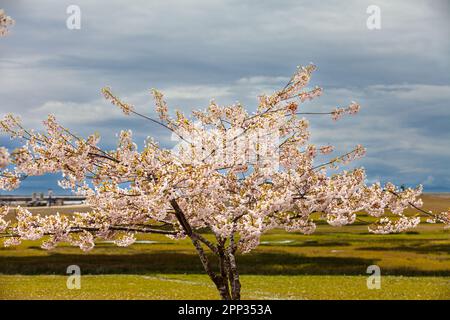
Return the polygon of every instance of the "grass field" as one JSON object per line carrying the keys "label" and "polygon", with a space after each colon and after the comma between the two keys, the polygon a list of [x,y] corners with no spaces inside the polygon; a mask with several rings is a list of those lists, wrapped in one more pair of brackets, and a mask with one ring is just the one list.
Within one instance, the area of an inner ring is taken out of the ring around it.
{"label": "grass field", "polygon": [[[351,226],[336,228],[321,224],[315,234],[307,236],[275,230],[263,237],[261,246],[250,254],[238,256],[243,286],[242,298],[247,299],[450,299],[450,230],[443,230],[442,225],[423,224],[412,232],[393,235],[372,235],[367,232],[367,226],[360,222]],[[174,241],[159,235],[144,235],[139,237],[140,242],[126,248],[120,248],[108,243],[99,243],[90,253],[83,253],[77,247],[61,246],[51,251],[40,250],[39,242],[26,242],[17,248],[0,248],[0,299],[217,299],[215,289],[203,273],[199,260],[188,240]],[[68,290],[66,286],[66,268],[73,264],[80,266],[82,274],[81,290]],[[450,207],[450,196],[424,195],[425,207],[434,211],[442,211]],[[382,274],[381,289],[369,290],[366,285],[368,265],[379,265]],[[64,207],[61,211],[68,213],[81,208]],[[47,209],[34,209],[45,214]],[[369,216],[361,219],[370,221]]]}

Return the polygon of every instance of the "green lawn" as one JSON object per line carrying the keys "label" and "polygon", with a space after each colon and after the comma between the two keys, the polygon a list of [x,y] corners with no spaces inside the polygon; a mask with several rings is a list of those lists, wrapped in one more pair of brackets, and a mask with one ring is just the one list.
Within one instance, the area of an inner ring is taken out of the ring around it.
{"label": "green lawn", "polygon": [[[314,235],[289,234],[277,229],[263,237],[261,246],[250,254],[238,256],[243,286],[242,298],[247,299],[446,299],[450,299],[450,232],[440,225],[424,224],[412,232],[393,235],[375,235],[367,233],[367,226],[359,223],[351,226],[336,228],[321,224]],[[108,243],[100,243],[90,253],[83,253],[77,247],[61,246],[49,252],[39,248],[40,242],[26,242],[17,248],[0,248],[0,299],[151,299],[216,299],[217,295],[214,288],[203,273],[200,263],[189,240],[173,241],[161,235],[143,235],[138,240],[150,240],[156,243],[138,243],[126,248],[120,248]],[[73,264],[80,265],[82,276],[82,290],[67,290],[66,285],[66,267]],[[373,263],[381,267],[382,283],[380,290],[369,290],[366,285],[366,268]],[[436,211],[450,207],[450,198],[425,196],[426,205]]]}
{"label": "green lawn", "polygon": [[[66,285],[67,277],[63,276],[44,275],[34,276],[0,276],[0,297],[12,299],[218,299],[215,289],[205,275],[168,274],[126,275],[120,275],[87,275],[82,277],[80,290],[67,290]],[[382,278],[381,289],[367,289],[365,276],[309,276],[301,275],[285,276],[245,275],[242,280],[243,289],[242,294],[244,299],[449,299],[449,279],[442,277],[409,277],[387,276]]]}

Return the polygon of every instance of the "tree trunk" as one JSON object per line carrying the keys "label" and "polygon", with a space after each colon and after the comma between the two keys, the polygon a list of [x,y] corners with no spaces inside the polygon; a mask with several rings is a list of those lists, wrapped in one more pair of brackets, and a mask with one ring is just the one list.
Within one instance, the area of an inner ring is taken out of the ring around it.
{"label": "tree trunk", "polygon": [[[217,248],[206,239],[193,231],[182,210],[175,199],[169,201],[175,212],[175,215],[182,228],[186,234],[191,240],[198,254],[203,267],[206,272],[215,285],[220,295],[223,300],[240,300],[240,288],[241,288],[235,257],[236,247],[233,234],[230,238],[230,246],[225,249],[225,240],[221,240],[218,238],[219,243]],[[202,242],[205,243],[218,258],[219,262],[220,275],[217,275],[212,269],[208,258],[202,247]]]}
{"label": "tree trunk", "polygon": [[229,279],[231,286],[231,296],[232,300],[240,300],[241,295],[240,297],[241,285],[239,275],[236,262],[235,255],[234,253],[229,253],[228,257],[230,266],[230,279]]}
{"label": "tree trunk", "polygon": [[198,240],[194,234],[191,239],[196,249],[203,267],[205,271],[216,286],[222,300],[240,300],[240,296],[241,286],[234,252],[229,247],[227,251],[219,244],[218,251],[214,254],[218,257],[220,274],[216,274],[212,269],[208,258],[203,249],[199,240]]}
{"label": "tree trunk", "polygon": [[[199,240],[195,235],[191,235],[191,240],[195,247],[200,258],[202,264],[205,271],[213,282],[218,290],[220,295],[223,300],[231,300],[231,298],[227,279],[220,275],[220,276],[213,272],[209,261],[207,256],[204,251]],[[220,261],[220,256],[219,259]]]}

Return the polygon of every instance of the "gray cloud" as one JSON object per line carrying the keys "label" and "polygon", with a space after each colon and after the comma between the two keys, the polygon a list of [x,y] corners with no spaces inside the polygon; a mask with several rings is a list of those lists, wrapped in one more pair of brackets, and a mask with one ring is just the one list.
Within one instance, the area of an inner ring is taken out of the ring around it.
{"label": "gray cloud", "polygon": [[[313,62],[319,66],[311,84],[325,87],[324,97],[306,104],[304,108],[324,110],[356,100],[362,104],[363,110],[360,115],[334,123],[327,119],[311,119],[314,143],[334,143],[340,152],[360,143],[368,148],[368,156],[357,163],[367,168],[369,181],[388,180],[411,185],[423,182],[428,190],[450,190],[449,162],[450,76],[449,10],[447,1],[342,1],[332,0],[317,2],[295,1],[241,1],[233,0],[217,2],[203,0],[175,1],[134,1],[126,4],[119,0],[101,1],[41,1],[22,0],[18,1],[0,1],[0,5],[17,21],[9,36],[0,40],[0,113],[12,112],[21,114],[27,126],[37,127],[47,113],[54,113],[62,123],[82,134],[100,131],[105,146],[114,147],[115,133],[129,127],[134,129],[137,141],[142,141],[147,135],[156,136],[167,146],[171,145],[170,134],[140,120],[124,117],[100,97],[100,88],[108,84],[118,94],[144,112],[152,114],[152,102],[148,89],[154,86],[164,91],[171,106],[187,111],[206,106],[211,97],[221,104],[233,103],[238,100],[253,109],[259,93],[269,93],[283,85],[297,65]],[[77,3],[82,10],[82,29],[70,32],[65,26],[66,6]],[[371,31],[366,28],[366,7],[372,4],[380,5],[382,17],[382,30]],[[10,141],[2,136],[0,143],[10,146]]]}

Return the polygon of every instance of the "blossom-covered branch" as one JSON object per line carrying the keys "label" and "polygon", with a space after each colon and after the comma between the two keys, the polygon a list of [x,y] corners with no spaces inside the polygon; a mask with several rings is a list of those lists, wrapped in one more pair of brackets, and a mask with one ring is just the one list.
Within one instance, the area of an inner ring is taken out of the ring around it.
{"label": "blossom-covered branch", "polygon": [[7,16],[4,10],[0,8],[0,37],[3,36],[4,36],[8,33],[9,29],[8,28],[14,24],[14,20],[9,16]]}

